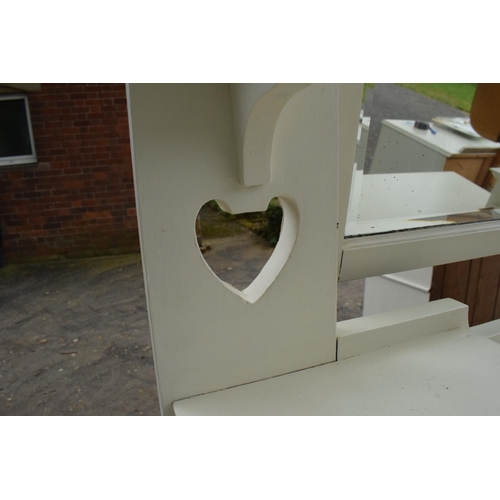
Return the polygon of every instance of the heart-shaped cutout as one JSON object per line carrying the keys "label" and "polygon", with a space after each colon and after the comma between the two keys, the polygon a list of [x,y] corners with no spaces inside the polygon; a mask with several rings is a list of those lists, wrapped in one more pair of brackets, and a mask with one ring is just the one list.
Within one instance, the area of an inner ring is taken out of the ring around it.
{"label": "heart-shaped cutout", "polygon": [[[295,202],[290,197],[279,197],[271,201],[267,212],[232,214],[228,205],[220,200],[209,202],[202,207],[196,221],[196,232],[198,244],[205,263],[215,277],[228,289],[250,303],[255,303],[275,280],[288,260],[293,249],[297,236],[299,220],[299,213]],[[251,225],[255,231],[251,232],[245,228]],[[209,248],[204,248],[207,241],[211,242]]]}

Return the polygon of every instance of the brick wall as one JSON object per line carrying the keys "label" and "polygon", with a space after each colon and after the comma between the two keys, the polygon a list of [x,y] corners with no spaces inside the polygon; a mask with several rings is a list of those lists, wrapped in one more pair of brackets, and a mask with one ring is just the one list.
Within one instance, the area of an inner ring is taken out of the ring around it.
{"label": "brick wall", "polygon": [[38,164],[29,166],[0,167],[0,224],[5,262],[11,263],[52,258],[65,258],[124,253],[139,251],[125,88],[124,84],[42,84],[41,91],[28,93]]}

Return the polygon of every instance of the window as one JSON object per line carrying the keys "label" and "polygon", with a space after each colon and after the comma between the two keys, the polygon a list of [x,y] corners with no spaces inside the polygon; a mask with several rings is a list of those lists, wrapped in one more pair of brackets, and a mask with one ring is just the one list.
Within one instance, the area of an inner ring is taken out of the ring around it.
{"label": "window", "polygon": [[27,97],[22,95],[16,95],[8,94],[0,96],[0,166],[23,164],[33,163],[37,161],[35,150]]}

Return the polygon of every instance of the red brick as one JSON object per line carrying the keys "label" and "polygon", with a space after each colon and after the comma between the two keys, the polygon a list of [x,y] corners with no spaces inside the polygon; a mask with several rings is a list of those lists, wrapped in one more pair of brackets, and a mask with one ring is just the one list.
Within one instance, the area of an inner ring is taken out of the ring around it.
{"label": "red brick", "polygon": [[29,94],[32,121],[39,162],[38,166],[0,171],[0,219],[3,227],[5,252],[8,263],[57,255],[77,255],[113,252],[120,248],[130,252],[139,250],[135,210],[125,86],[121,84],[43,84],[41,91]]}
{"label": "red brick", "polygon": [[67,189],[75,189],[80,188],[84,186],[84,184],[82,180],[77,180],[73,181],[65,181],[63,184],[63,186]]}

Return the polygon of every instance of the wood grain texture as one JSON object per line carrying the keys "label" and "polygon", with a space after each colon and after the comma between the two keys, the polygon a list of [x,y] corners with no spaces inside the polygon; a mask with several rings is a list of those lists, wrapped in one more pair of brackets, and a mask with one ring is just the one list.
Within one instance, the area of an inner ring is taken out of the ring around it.
{"label": "wood grain texture", "polygon": [[495,153],[488,153],[484,154],[455,155],[447,159],[444,166],[443,171],[452,171],[457,173],[474,183],[480,186],[483,186],[487,177],[490,168],[496,155]]}
{"label": "wood grain texture", "polygon": [[430,300],[437,300],[445,298],[451,298],[467,304],[469,308],[469,326],[476,326],[500,318],[500,311],[498,306],[500,294],[500,255],[488,257],[439,266],[434,268]]}
{"label": "wood grain texture", "polygon": [[458,301],[464,303],[466,302],[467,293],[467,289],[469,281],[470,261],[466,261],[462,262],[454,263],[445,266],[445,273],[442,291],[443,297],[453,298]]}
{"label": "wood grain texture", "polygon": [[437,300],[442,297],[442,291],[444,280],[446,265],[434,266],[433,270],[429,301],[433,301]]}
{"label": "wood grain texture", "polygon": [[477,325],[496,319],[495,313],[500,281],[500,256],[493,256],[482,259],[478,290],[476,296],[476,301],[472,324]]}

